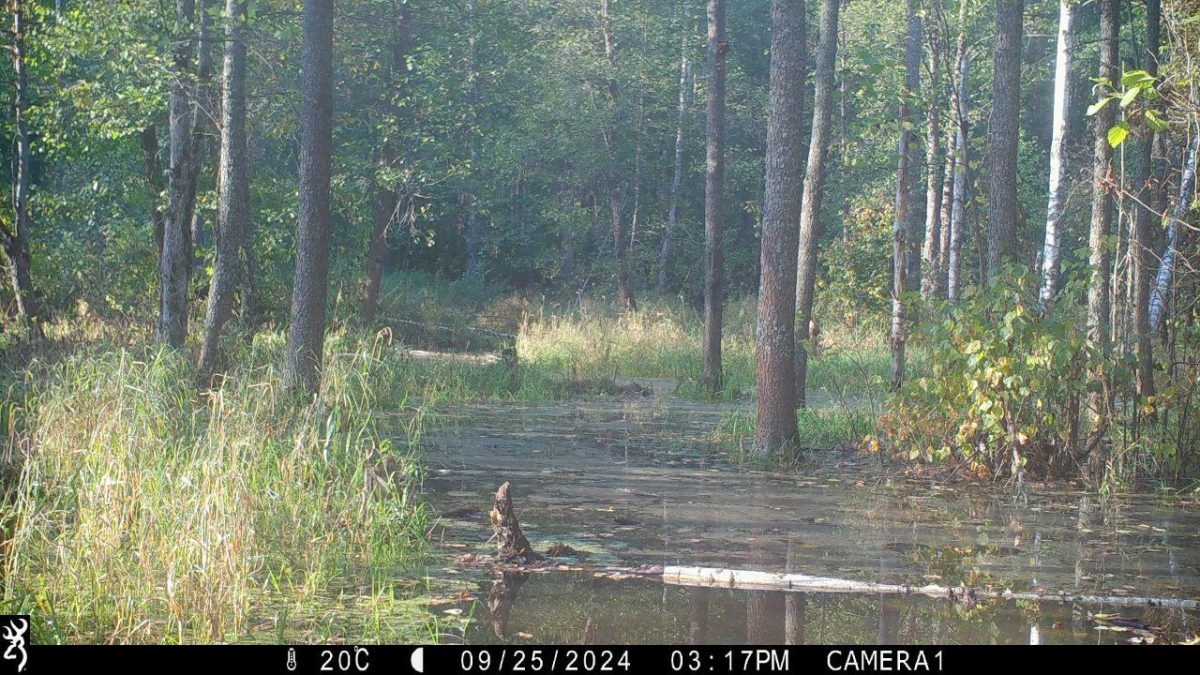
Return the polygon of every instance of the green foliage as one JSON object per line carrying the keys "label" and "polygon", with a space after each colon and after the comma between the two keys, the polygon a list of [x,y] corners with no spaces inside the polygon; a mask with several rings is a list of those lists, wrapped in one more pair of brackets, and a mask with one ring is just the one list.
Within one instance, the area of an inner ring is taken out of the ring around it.
{"label": "green foliage", "polygon": [[823,315],[851,325],[861,320],[882,317],[887,314],[890,303],[892,224],[894,211],[893,205],[881,190],[854,197],[850,203],[846,231],[849,236],[845,238],[834,232],[834,237],[819,253],[824,274],[819,278],[819,298]]}
{"label": "green foliage", "polygon": [[911,460],[961,462],[978,475],[999,477],[1028,470],[1037,475],[1052,474],[1072,462],[1074,419],[1072,414],[1087,391],[1087,356],[1078,288],[1070,285],[1044,313],[1038,306],[1039,277],[1020,267],[1007,267],[987,289],[968,288],[959,304],[947,307],[926,323],[918,338],[929,352],[926,372],[908,382],[881,425],[896,450]]}

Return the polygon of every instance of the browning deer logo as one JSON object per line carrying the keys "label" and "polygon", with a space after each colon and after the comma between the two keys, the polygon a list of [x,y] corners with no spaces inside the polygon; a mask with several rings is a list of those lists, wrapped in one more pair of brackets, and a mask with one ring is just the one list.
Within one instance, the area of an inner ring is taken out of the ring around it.
{"label": "browning deer logo", "polygon": [[16,617],[7,619],[7,624],[3,627],[2,638],[9,643],[3,654],[3,659],[10,661],[19,660],[15,671],[19,673],[23,671],[27,661],[27,657],[25,636],[29,627],[29,623],[27,617]]}

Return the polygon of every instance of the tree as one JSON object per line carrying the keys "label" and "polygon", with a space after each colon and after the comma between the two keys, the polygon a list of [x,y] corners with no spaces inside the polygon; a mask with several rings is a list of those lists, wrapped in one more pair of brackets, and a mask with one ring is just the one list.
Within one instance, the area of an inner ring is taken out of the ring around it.
{"label": "tree", "polygon": [[301,84],[301,133],[299,179],[299,218],[296,241],[296,253],[290,324],[286,348],[286,376],[290,385],[315,394],[319,386],[324,340],[326,301],[328,292],[330,225],[330,187],[332,143],[333,56],[333,0],[305,0],[303,18],[303,51]]}
{"label": "tree", "polygon": [[810,336],[809,326],[812,316],[817,263],[818,243],[823,228],[820,215],[825,187],[825,168],[831,137],[832,110],[835,82],[834,73],[837,55],[839,0],[822,0],[820,12],[820,30],[818,51],[815,69],[815,86],[811,135],[803,189],[797,271],[797,310],[795,360],[795,381],[797,406],[803,407],[806,403],[806,383],[808,352],[806,343]]}
{"label": "tree", "polygon": [[707,109],[705,208],[705,250],[703,370],[702,378],[710,394],[716,395],[722,385],[721,341],[722,335],[723,275],[723,246],[724,138],[725,74],[727,45],[725,38],[725,0],[708,0],[708,50],[710,62],[709,95]]}
{"label": "tree", "polygon": [[9,8],[12,18],[12,31],[11,60],[14,77],[12,105],[14,120],[12,193],[13,220],[11,224],[0,221],[0,240],[7,263],[17,312],[35,339],[42,336],[40,303],[32,281],[32,263],[29,244],[29,238],[33,223],[30,201],[31,183],[31,137],[26,125],[28,79],[26,59],[26,41],[28,26],[26,21],[24,0],[11,0]]}
{"label": "tree", "polygon": [[618,295],[620,306],[625,310],[636,311],[637,305],[629,272],[627,255],[628,239],[625,234],[623,214],[623,196],[617,173],[619,153],[617,133],[622,119],[617,78],[617,61],[615,44],[611,21],[611,0],[601,0],[600,19],[607,67],[606,92],[612,117],[611,128],[602,129],[605,146],[609,151],[610,163],[605,178],[607,188]]}
{"label": "tree", "polygon": [[483,220],[479,217],[477,168],[478,160],[478,110],[480,97],[478,67],[478,32],[475,0],[467,0],[466,8],[469,25],[467,67],[468,109],[468,138],[469,174],[466,182],[467,188],[461,199],[466,209],[465,227],[467,260],[465,276],[470,277],[480,273],[483,236]]}
{"label": "tree", "polygon": [[247,146],[246,46],[243,35],[246,21],[248,0],[225,0],[225,52],[221,79],[222,97],[222,113],[219,170],[220,176],[219,186],[218,225],[216,232],[216,256],[205,318],[204,338],[199,361],[199,372],[202,378],[210,377],[218,363],[222,330],[232,313],[234,292],[242,265],[240,255],[250,219],[250,194]]}
{"label": "tree", "polygon": [[893,277],[891,323],[889,338],[891,353],[891,385],[897,390],[903,382],[905,370],[906,322],[905,296],[908,292],[911,273],[909,262],[911,242],[915,241],[917,228],[915,221],[917,217],[913,202],[915,165],[914,158],[916,121],[913,102],[920,85],[921,37],[922,29],[919,11],[919,0],[906,0],[907,35],[905,55],[906,71],[905,81],[900,100],[898,157],[893,235]]}
{"label": "tree", "polygon": [[[1153,238],[1152,225],[1154,214],[1150,206],[1160,188],[1152,178],[1153,149],[1157,132],[1147,127],[1146,137],[1142,138],[1137,149],[1136,166],[1133,240],[1130,244],[1134,280],[1133,319],[1136,342],[1136,393],[1141,399],[1154,395],[1153,356],[1149,309],[1151,283],[1152,245]],[[1147,24],[1145,70],[1150,77],[1157,77],[1158,69],[1161,23],[1161,0],[1146,0]]]}
{"label": "tree", "polygon": [[157,333],[159,341],[177,348],[183,346],[188,330],[188,297],[192,251],[191,230],[196,188],[196,172],[193,129],[195,122],[193,102],[195,80],[192,73],[196,42],[193,26],[196,12],[195,0],[175,0],[176,13],[174,33],[175,43],[173,58],[174,72],[170,90],[169,131],[168,202],[165,214],[160,265],[161,303]]}
{"label": "tree", "polygon": [[[1107,327],[1110,310],[1109,272],[1112,262],[1106,240],[1112,232],[1114,213],[1113,186],[1113,145],[1109,142],[1108,133],[1116,121],[1116,105],[1104,105],[1096,114],[1093,121],[1093,137],[1092,211],[1089,232],[1089,264],[1090,272],[1087,307],[1087,347],[1098,361],[1088,373],[1088,403],[1091,436],[1087,444],[1089,472],[1094,479],[1099,479],[1106,458],[1100,448],[1107,425],[1109,388],[1105,363],[1110,352],[1109,334]],[[1119,0],[1100,0],[1100,78],[1106,84],[1100,85],[1111,90],[1119,78],[1118,64]]]}
{"label": "tree", "polygon": [[667,226],[662,240],[659,259],[659,273],[657,289],[660,294],[666,289],[670,264],[674,249],[677,228],[679,195],[684,171],[684,153],[685,131],[689,107],[689,92],[692,86],[692,69],[688,56],[688,40],[686,35],[681,39],[680,56],[680,69],[673,176],[670,188],[670,205],[667,217]]}
{"label": "tree", "polygon": [[800,217],[803,112],[803,83],[800,77],[805,59],[804,0],[773,0],[770,72],[770,106],[768,123],[765,191],[763,203],[760,278],[757,327],[757,420],[754,443],[755,453],[766,454],[792,447],[798,432],[795,410],[794,343],[796,267],[793,263],[798,244],[797,225]]}
{"label": "tree", "polygon": [[941,137],[941,61],[942,43],[940,25],[942,17],[940,0],[933,2],[930,14],[933,24],[926,33],[929,46],[927,64],[930,84],[927,95],[926,162],[927,177],[924,242],[922,249],[923,272],[921,279],[921,293],[924,300],[929,301],[939,295],[941,285],[938,260],[940,256],[941,232],[943,224],[941,211],[943,171],[939,164],[942,160]]}
{"label": "tree", "polygon": [[950,230],[946,269],[947,300],[955,303],[960,297],[962,285],[962,242],[964,234],[968,186],[969,156],[968,96],[967,83],[969,71],[969,61],[966,54],[966,21],[968,4],[967,0],[960,0],[959,31],[955,56],[955,69],[957,81],[952,92],[952,111],[954,115],[954,151],[952,156],[953,172],[950,216],[948,226]]}
{"label": "tree", "polygon": [[1022,35],[1023,31],[1023,0],[995,0],[997,33],[994,61],[991,123],[988,130],[988,142],[990,150],[988,246],[987,267],[989,274],[997,274],[1004,258],[1015,255],[1017,219],[1019,211],[1017,195],[1017,160],[1019,128]]}
{"label": "tree", "polygon": [[[366,280],[362,316],[364,323],[374,322],[378,309],[384,259],[387,247],[386,235],[398,206],[398,195],[392,184],[393,180],[389,173],[393,171],[399,158],[394,133],[389,129],[381,133],[378,166],[373,178],[376,190],[372,230],[368,246],[365,275]],[[407,72],[410,34],[410,17],[407,3],[399,2],[393,4],[391,43],[392,58],[385,81],[388,85],[387,90],[382,96],[384,117],[392,125],[399,124],[399,107],[395,102],[395,90],[403,74]]]}
{"label": "tree", "polygon": [[1066,160],[1065,143],[1068,130],[1068,88],[1071,64],[1073,0],[1059,0],[1059,22],[1056,51],[1052,132],[1047,214],[1042,261],[1043,282],[1040,292],[1040,300],[1045,307],[1057,296],[1058,286],[1062,217],[1065,203],[1063,179],[1064,165]]}
{"label": "tree", "polygon": [[1148,305],[1151,332],[1159,330],[1166,315],[1167,300],[1171,291],[1176,259],[1179,253],[1179,227],[1191,206],[1191,195],[1196,178],[1197,164],[1197,155],[1200,150],[1200,134],[1197,134],[1187,153],[1180,181],[1178,198],[1168,220],[1165,251],[1161,259]]}

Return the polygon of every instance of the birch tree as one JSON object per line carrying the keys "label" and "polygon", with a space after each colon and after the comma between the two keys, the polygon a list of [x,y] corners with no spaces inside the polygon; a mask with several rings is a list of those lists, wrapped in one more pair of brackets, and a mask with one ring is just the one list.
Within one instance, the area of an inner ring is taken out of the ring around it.
{"label": "birch tree", "polygon": [[819,238],[823,229],[820,216],[824,191],[826,162],[831,138],[832,109],[835,83],[834,72],[837,55],[839,0],[822,0],[820,12],[819,44],[815,72],[816,76],[812,125],[803,191],[797,273],[797,313],[795,359],[795,381],[797,405],[802,408],[806,403],[806,383],[808,354],[807,343],[814,300]]}
{"label": "birch tree", "polygon": [[916,238],[915,212],[913,201],[913,186],[915,170],[914,154],[916,145],[915,130],[917,126],[913,103],[920,86],[921,38],[922,29],[919,11],[919,0],[907,0],[906,9],[907,34],[905,55],[906,69],[905,84],[900,98],[898,158],[893,236],[893,276],[891,322],[889,337],[891,354],[891,384],[896,390],[902,385],[906,366],[906,315],[905,296],[909,289],[910,272],[909,267],[910,243]]}
{"label": "birch tree", "polygon": [[1062,219],[1065,199],[1064,188],[1065,141],[1068,130],[1068,104],[1072,46],[1072,0],[1060,0],[1055,65],[1052,132],[1047,214],[1042,260],[1042,272],[1043,280],[1040,291],[1040,302],[1047,307],[1057,295],[1059,274]]}
{"label": "birch tree", "polygon": [[679,196],[684,170],[685,129],[689,110],[689,92],[692,86],[692,68],[688,55],[688,39],[686,35],[681,39],[680,54],[680,69],[673,171],[670,189],[669,208],[667,216],[667,225],[662,240],[659,258],[659,272],[657,289],[660,294],[664,293],[668,282],[668,273],[673,255],[677,230]]}

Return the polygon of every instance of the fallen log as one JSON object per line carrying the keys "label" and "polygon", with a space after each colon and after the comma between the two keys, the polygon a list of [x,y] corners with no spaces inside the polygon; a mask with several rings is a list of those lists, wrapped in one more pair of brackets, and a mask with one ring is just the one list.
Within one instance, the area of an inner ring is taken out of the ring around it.
{"label": "fallen log", "polygon": [[831,577],[814,576],[796,573],[776,573],[759,571],[687,566],[665,566],[661,577],[665,584],[694,587],[805,592],[860,593],[899,595],[922,595],[953,600],[960,597],[972,604],[974,599],[989,599],[1072,602],[1088,604],[1136,607],[1158,607],[1192,609],[1200,609],[1200,601],[1193,599],[1164,598],[1078,594],[948,587],[931,584],[919,586],[856,581]]}

